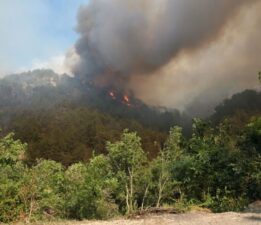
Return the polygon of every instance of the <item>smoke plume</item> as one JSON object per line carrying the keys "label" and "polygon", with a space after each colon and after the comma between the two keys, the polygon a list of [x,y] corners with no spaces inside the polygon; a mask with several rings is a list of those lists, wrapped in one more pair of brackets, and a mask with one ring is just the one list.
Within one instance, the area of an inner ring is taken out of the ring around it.
{"label": "smoke plume", "polygon": [[[201,98],[213,90],[213,94],[202,100],[206,102],[218,98],[222,94],[230,92],[231,84],[226,83],[216,90],[215,87],[221,82],[231,82],[235,77],[244,83],[246,80],[240,68],[235,67],[244,64],[244,71],[251,66],[256,66],[256,63],[245,57],[254,55],[261,56],[259,46],[257,50],[252,43],[248,43],[250,36],[257,41],[260,31],[248,29],[252,34],[246,34],[244,30],[240,30],[243,25],[247,28],[246,20],[252,24],[252,29],[256,29],[258,12],[257,7],[261,6],[260,1],[252,0],[149,0],[90,0],[89,4],[80,8],[78,14],[78,22],[77,31],[81,36],[75,45],[74,50],[78,60],[72,66],[72,70],[75,75],[90,80],[112,85],[121,85],[134,91],[136,95],[151,104],[179,107],[183,109],[192,102],[195,97]],[[251,15],[251,19],[245,18],[250,10],[256,15]],[[238,89],[238,85],[234,83],[234,90]],[[251,45],[249,49],[245,48],[247,44]],[[231,77],[227,80],[223,78],[227,76]],[[234,47],[241,50],[236,52]],[[240,52],[242,55],[233,55]]]}

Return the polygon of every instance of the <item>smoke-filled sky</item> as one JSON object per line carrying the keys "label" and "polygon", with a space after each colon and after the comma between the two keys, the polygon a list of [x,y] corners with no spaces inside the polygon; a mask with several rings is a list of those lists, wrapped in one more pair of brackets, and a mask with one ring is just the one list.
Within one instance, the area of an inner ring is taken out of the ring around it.
{"label": "smoke-filled sky", "polygon": [[[195,113],[207,113],[212,107],[204,107],[214,105],[218,102],[236,92],[249,88],[254,88],[258,86],[257,73],[261,68],[261,0],[90,0],[80,7],[77,15],[72,13],[81,1],[77,0],[73,6],[71,0],[68,7],[73,9],[70,12],[74,15],[76,24],[75,30],[78,36],[73,36],[61,49],[66,47],[67,51],[64,64],[57,66],[54,60],[39,65],[49,66],[60,71],[68,71],[81,79],[92,80],[101,85],[113,85],[119,88],[132,91],[135,95],[150,104],[185,109]],[[65,10],[61,12],[60,8],[51,4],[52,11],[58,13],[60,20]],[[62,26],[71,28],[73,23],[71,18],[69,23],[63,22]],[[61,43],[65,35],[57,36],[56,41]],[[38,27],[48,33],[48,27]],[[38,2],[52,2],[41,0],[34,0]],[[20,27],[16,33],[23,32]],[[32,0],[25,0],[25,2],[35,2]],[[56,24],[55,16],[52,23]],[[26,47],[31,51],[30,46]]]}
{"label": "smoke-filled sky", "polygon": [[[103,84],[121,85],[121,88],[128,88],[147,103],[184,109],[188,107],[196,112],[200,104],[201,111],[204,105],[215,104],[223,98],[241,90],[258,86],[257,73],[261,66],[261,0],[253,0],[169,0],[91,0],[88,5],[79,9],[77,32],[81,35],[74,47],[74,51],[69,54],[67,60],[74,63],[72,67],[74,74],[83,78],[97,80]],[[196,103],[197,107],[192,106]]]}

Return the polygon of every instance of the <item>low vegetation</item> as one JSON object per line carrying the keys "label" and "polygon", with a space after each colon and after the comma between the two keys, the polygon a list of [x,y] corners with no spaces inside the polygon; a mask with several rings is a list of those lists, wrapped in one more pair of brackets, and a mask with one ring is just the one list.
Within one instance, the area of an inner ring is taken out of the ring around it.
{"label": "low vegetation", "polygon": [[156,157],[149,159],[147,153],[143,150],[141,138],[136,133],[125,130],[119,139],[106,144],[107,153],[92,156],[88,162],[79,162],[66,166],[56,161],[39,159],[28,164],[27,158],[28,146],[15,138],[13,133],[7,135],[0,140],[0,222],[8,222],[21,220],[28,221],[59,219],[91,219],[95,218],[104,219],[120,215],[129,214],[152,207],[170,206],[179,209],[184,209],[194,206],[209,208],[217,212],[232,210],[241,210],[251,201],[261,198],[261,175],[260,171],[261,159],[261,117],[255,117],[243,129],[235,133],[230,123],[225,121],[214,128],[207,123],[200,120],[194,120],[192,137],[187,139],[183,136],[181,127],[173,127],[170,131],[166,141]]}

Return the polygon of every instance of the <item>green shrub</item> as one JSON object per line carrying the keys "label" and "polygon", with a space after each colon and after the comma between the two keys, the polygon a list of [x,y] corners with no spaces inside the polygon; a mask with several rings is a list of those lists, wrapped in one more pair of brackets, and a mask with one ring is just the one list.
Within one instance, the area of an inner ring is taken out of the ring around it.
{"label": "green shrub", "polygon": [[12,133],[6,136],[0,140],[0,175],[1,173],[0,180],[0,222],[9,222],[17,220],[23,216],[23,204],[19,196],[19,192],[21,188],[24,172],[27,169],[21,161],[24,157],[26,149],[26,145],[21,143],[20,141],[13,138],[14,134]]}
{"label": "green shrub", "polygon": [[68,168],[66,172],[66,202],[65,206],[68,218],[85,219],[90,219],[97,218],[104,219],[112,216],[118,213],[118,207],[114,202],[111,196],[112,190],[117,185],[117,181],[110,176],[110,170],[109,166],[108,161],[103,155],[93,157],[89,164],[85,164],[79,163],[73,165]]}
{"label": "green shrub", "polygon": [[23,202],[25,212],[29,221],[33,220],[42,219],[51,219],[57,217],[61,218],[64,217],[64,204],[65,199],[64,174],[64,170],[63,166],[59,163],[53,161],[43,160],[42,161],[38,161],[38,163],[27,171],[27,172],[24,176],[22,184],[19,191],[19,195]]}

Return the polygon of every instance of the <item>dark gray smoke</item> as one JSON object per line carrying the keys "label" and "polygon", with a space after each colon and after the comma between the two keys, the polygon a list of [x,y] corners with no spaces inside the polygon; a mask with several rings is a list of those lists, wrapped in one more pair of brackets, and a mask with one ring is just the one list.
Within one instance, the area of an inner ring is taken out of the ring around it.
{"label": "dark gray smoke", "polygon": [[81,36],[75,46],[77,54],[80,56],[80,62],[74,67],[74,72],[88,77],[93,77],[106,74],[110,71],[126,75],[131,75],[135,73],[148,73],[159,68],[167,63],[181,51],[185,49],[195,48],[217,37],[217,36],[228,19],[233,16],[237,9],[244,4],[255,1],[252,0],[168,0],[91,0],[88,5],[80,8],[78,15],[78,25],[77,30]]}
{"label": "dark gray smoke", "polygon": [[[74,74],[88,80],[94,80],[100,83],[119,85],[130,88],[139,97],[150,104],[184,108],[196,98],[205,104],[217,102],[222,98],[246,87],[252,87],[256,80],[256,72],[261,52],[259,40],[261,36],[260,27],[260,15],[261,2],[257,0],[90,0],[88,5],[79,8],[77,30],[80,36],[68,60],[73,62],[71,67]],[[250,73],[252,78],[247,77]]]}

